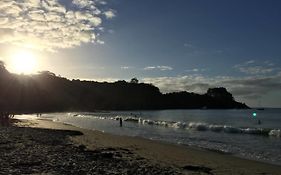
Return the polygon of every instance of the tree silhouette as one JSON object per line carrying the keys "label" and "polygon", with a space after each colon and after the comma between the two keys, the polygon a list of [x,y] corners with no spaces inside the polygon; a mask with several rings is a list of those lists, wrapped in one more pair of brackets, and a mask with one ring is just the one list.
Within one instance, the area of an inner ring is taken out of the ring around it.
{"label": "tree silhouette", "polygon": [[0,60],[0,67],[1,69],[5,68],[5,63],[4,62]]}
{"label": "tree silhouette", "polygon": [[138,84],[139,80],[135,77],[131,79],[130,83],[133,83]]}
{"label": "tree silhouette", "polygon": [[0,59],[0,71],[2,71],[6,70],[5,64],[3,60],[2,62]]}
{"label": "tree silhouette", "polygon": [[202,95],[186,92],[178,92],[162,94],[159,89],[151,84],[139,83],[138,79],[134,78],[129,82],[122,80],[113,83],[73,80],[72,81],[62,77],[57,76],[53,73],[48,71],[39,72],[39,74],[33,75],[22,75],[12,74],[7,71],[3,62],[1,60],[0,65],[0,110],[5,111],[12,111],[21,113],[26,112],[48,112],[71,111],[84,111],[107,110],[120,110],[163,109],[187,109],[210,108],[249,108],[245,105],[235,101],[230,93],[224,88],[217,88],[209,89],[207,93]]}

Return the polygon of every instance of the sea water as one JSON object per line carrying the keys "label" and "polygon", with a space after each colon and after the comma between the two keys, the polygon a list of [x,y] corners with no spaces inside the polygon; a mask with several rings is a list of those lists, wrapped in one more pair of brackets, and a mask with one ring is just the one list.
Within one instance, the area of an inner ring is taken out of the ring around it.
{"label": "sea water", "polygon": [[[141,111],[118,111],[98,112],[92,113],[88,112],[68,113],[58,113],[44,114],[40,117],[54,120],[52,121],[61,122],[88,129],[97,130],[113,134],[133,136],[138,136],[154,140],[158,140],[197,147],[226,154],[230,154],[248,159],[256,160],[281,165],[281,109],[272,109],[258,110],[251,109],[247,110],[163,110]],[[121,117],[124,124],[120,128],[119,121]]]}

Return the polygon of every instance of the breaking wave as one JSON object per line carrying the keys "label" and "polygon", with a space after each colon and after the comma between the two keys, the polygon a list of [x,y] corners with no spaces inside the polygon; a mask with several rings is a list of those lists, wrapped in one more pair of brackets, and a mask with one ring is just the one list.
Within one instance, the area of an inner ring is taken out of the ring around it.
{"label": "breaking wave", "polygon": [[138,117],[134,117],[128,116],[130,117],[123,116],[107,117],[101,116],[103,117],[97,116],[89,115],[74,115],[72,116],[79,117],[86,117],[104,120],[105,119],[115,120],[119,120],[121,117],[123,121],[128,122],[134,123],[142,125],[153,125],[162,127],[166,127],[178,129],[189,130],[203,131],[220,132],[238,134],[248,134],[259,135],[275,137],[281,138],[281,130],[279,129],[263,128],[254,128],[240,127],[236,127],[228,125],[224,125],[210,124],[202,122],[192,122],[186,123],[188,122],[172,121],[161,121],[157,120],[145,119]]}
{"label": "breaking wave", "polygon": [[276,137],[281,137],[281,131],[280,129],[260,128],[254,128],[236,127],[227,125],[223,125],[211,124],[200,122],[188,122],[190,123],[175,121],[161,121],[157,120],[145,119],[138,117],[134,117],[128,116],[130,117],[122,116],[109,117],[101,116],[85,115],[81,115],[75,114],[74,117],[86,117],[98,119],[103,120],[108,119],[115,120],[119,120],[121,117],[123,121],[128,122],[135,123],[143,125],[153,125],[157,126],[173,128],[178,129],[192,130],[201,131],[223,132],[227,133],[242,134],[250,134],[267,136]]}

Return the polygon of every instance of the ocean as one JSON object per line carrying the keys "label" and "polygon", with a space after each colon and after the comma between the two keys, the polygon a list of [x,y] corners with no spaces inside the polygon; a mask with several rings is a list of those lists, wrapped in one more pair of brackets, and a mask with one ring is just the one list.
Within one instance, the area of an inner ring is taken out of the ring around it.
{"label": "ocean", "polygon": [[[140,111],[118,111],[96,112],[95,113],[87,112],[55,113],[43,114],[40,118],[50,119],[56,122],[60,122],[70,124],[79,127],[94,130],[98,130],[103,132],[121,135],[144,137],[148,139],[165,141],[199,148],[206,149],[224,154],[229,154],[240,157],[275,164],[281,165],[281,109],[270,109],[260,110],[251,109],[247,110],[162,110]],[[120,128],[120,117],[123,121],[123,125]],[[29,117],[37,117],[34,115]]]}

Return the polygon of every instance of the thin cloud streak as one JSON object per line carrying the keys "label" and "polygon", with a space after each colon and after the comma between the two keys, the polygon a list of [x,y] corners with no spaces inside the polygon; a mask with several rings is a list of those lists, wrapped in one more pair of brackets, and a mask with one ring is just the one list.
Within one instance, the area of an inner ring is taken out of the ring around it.
{"label": "thin cloud streak", "polygon": [[184,71],[187,72],[192,72],[196,73],[199,72],[203,72],[207,70],[205,69],[194,68],[192,69],[188,69]]}
{"label": "thin cloud streak", "polygon": [[153,70],[168,71],[173,70],[173,68],[169,66],[148,66],[143,69],[145,70]]}
{"label": "thin cloud streak", "polygon": [[132,69],[135,67],[129,66],[122,66],[121,69],[125,70]]}
{"label": "thin cloud streak", "polygon": [[273,67],[274,65],[274,64],[269,62],[265,62],[261,64],[256,63],[254,60],[249,60],[244,63],[240,64],[234,66],[234,69],[238,70],[239,72],[244,73],[248,75],[263,75],[271,73],[277,70]]}

